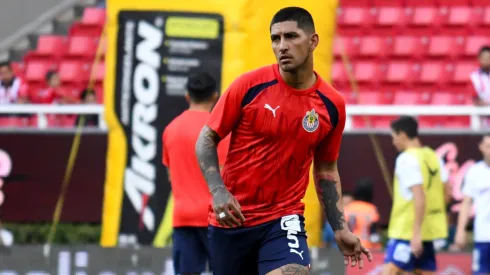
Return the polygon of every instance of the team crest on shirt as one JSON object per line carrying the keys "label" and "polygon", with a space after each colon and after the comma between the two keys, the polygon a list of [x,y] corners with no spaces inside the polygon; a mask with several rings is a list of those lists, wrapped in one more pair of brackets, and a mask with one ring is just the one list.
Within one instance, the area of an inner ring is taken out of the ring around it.
{"label": "team crest on shirt", "polygon": [[303,128],[308,132],[313,132],[318,129],[319,123],[319,116],[315,109],[310,110],[312,111],[307,111],[302,123],[303,124]]}

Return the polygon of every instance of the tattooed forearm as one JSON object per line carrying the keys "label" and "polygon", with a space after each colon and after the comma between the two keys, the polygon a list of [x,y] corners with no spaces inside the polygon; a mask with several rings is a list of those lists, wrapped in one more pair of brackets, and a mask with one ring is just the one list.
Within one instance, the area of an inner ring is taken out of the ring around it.
{"label": "tattooed forearm", "polygon": [[286,275],[308,275],[309,273],[308,268],[305,266],[300,265],[296,264],[291,264],[283,266],[280,268],[281,274]]}
{"label": "tattooed forearm", "polygon": [[196,154],[202,173],[205,178],[211,193],[215,192],[222,188],[226,188],[223,183],[223,181],[220,174],[218,157],[217,148],[220,138],[218,134],[207,126],[205,126],[202,130],[199,136],[198,140],[196,144]]}
{"label": "tattooed forearm", "polygon": [[320,201],[325,212],[330,225],[334,231],[339,230],[344,228],[345,218],[343,212],[339,209],[338,205],[340,198],[339,194],[336,187],[336,182],[332,180],[326,179],[320,179],[317,184],[319,193]]}
{"label": "tattooed forearm", "polygon": [[346,224],[343,209],[343,205],[341,199],[341,188],[336,163],[328,163],[324,162],[322,163],[315,163],[315,183],[319,199],[322,207],[325,213],[329,223],[333,230],[335,231],[344,229]]}

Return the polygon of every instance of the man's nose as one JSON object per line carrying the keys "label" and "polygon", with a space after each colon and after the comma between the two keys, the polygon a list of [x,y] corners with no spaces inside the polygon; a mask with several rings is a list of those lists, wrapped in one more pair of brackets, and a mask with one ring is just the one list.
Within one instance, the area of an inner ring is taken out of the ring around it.
{"label": "man's nose", "polygon": [[283,52],[287,51],[288,49],[288,43],[284,40],[286,39],[281,39],[281,41],[279,47],[280,51]]}

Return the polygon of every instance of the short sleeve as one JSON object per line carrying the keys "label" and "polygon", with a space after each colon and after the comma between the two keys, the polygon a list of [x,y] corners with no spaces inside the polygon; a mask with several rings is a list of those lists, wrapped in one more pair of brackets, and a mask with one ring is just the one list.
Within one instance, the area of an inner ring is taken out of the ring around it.
{"label": "short sleeve", "polygon": [[373,205],[372,216],[372,222],[374,223],[379,222],[380,218],[379,213],[375,205]]}
{"label": "short sleeve", "polygon": [[440,174],[441,180],[443,183],[447,183],[449,179],[449,172],[445,165],[444,161],[440,158],[439,157],[440,169]]}
{"label": "short sleeve", "polygon": [[166,135],[166,129],[162,135],[162,151],[163,149],[162,156],[162,163],[167,167],[169,167],[169,162],[168,149],[166,147],[165,137]]}
{"label": "short sleeve", "polygon": [[222,165],[225,163],[226,157],[227,156],[230,144],[231,134],[228,134],[224,139],[219,142],[218,147],[218,154],[219,164]]}
{"label": "short sleeve", "polygon": [[399,156],[396,162],[395,169],[396,177],[397,175],[399,183],[403,188],[409,189],[414,186],[423,184],[423,177],[420,165],[418,159],[414,156],[407,153],[403,153],[399,155]]}
{"label": "short sleeve", "polygon": [[238,122],[241,116],[241,103],[244,96],[246,92],[247,87],[243,84],[243,80],[239,79],[235,80],[220,98],[215,106],[212,111],[209,119],[207,125],[213,130],[218,133],[221,138],[225,137],[231,132]]}
{"label": "short sleeve", "polygon": [[336,105],[338,114],[338,120],[337,124],[333,130],[327,135],[317,148],[315,154],[315,161],[319,161],[332,162],[337,160],[339,155],[340,147],[346,119],[345,102],[341,98]]}
{"label": "short sleeve", "polygon": [[474,198],[475,196],[474,183],[475,185],[475,166],[472,166],[465,175],[462,189],[462,193],[466,196],[468,196]]}

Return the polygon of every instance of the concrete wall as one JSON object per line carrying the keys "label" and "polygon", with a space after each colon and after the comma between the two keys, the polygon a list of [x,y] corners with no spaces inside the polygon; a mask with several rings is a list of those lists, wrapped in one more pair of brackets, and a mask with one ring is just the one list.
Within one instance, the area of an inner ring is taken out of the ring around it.
{"label": "concrete wall", "polygon": [[33,20],[39,17],[43,13],[53,7],[58,3],[62,2],[64,0],[0,0],[0,41],[4,39],[14,32],[28,23]]}

